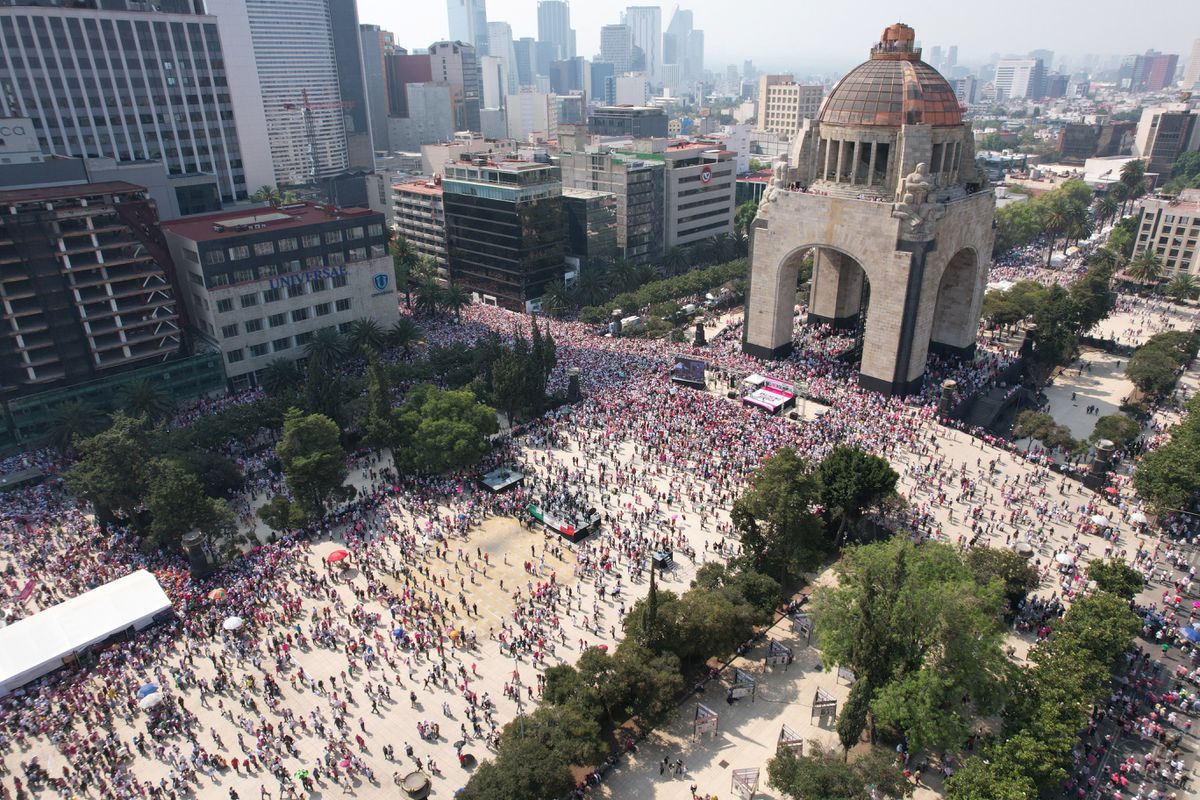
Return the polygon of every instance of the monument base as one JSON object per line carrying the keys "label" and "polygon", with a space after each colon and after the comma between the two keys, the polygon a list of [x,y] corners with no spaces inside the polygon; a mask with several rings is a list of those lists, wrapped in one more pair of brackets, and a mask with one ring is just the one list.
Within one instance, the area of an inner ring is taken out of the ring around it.
{"label": "monument base", "polygon": [[908,381],[895,381],[883,379],[860,373],[859,380],[860,387],[887,396],[903,396],[917,393],[922,387],[925,375],[922,374]]}

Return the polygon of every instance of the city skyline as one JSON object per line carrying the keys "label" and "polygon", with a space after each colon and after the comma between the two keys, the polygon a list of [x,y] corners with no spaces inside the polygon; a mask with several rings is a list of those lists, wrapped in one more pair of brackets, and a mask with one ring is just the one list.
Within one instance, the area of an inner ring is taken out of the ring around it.
{"label": "city skyline", "polygon": [[[1200,37],[1200,5],[1170,4],[1157,0],[1139,5],[1137,26],[1113,25],[1113,21],[1129,15],[1129,5],[1112,0],[1096,0],[1083,11],[1077,3],[1050,4],[1027,0],[1014,0],[1004,6],[1003,13],[964,13],[962,4],[953,0],[892,1],[864,0],[848,15],[839,7],[815,6],[799,11],[780,11],[777,4],[762,0],[731,4],[705,0],[677,3],[597,1],[571,4],[571,25],[577,33],[577,53],[589,59],[599,52],[600,27],[621,22],[621,13],[630,5],[659,5],[665,26],[676,6],[693,11],[696,29],[706,30],[706,64],[718,72],[726,64],[741,64],[747,57],[764,69],[845,70],[860,62],[867,48],[877,38],[879,26],[900,20],[914,27],[925,47],[959,45],[959,63],[986,63],[993,53],[1020,55],[1044,47],[1063,57],[1076,58],[1089,54],[1124,55],[1142,53],[1151,48],[1189,58],[1194,38]],[[445,3],[427,4],[424,13],[415,16],[390,0],[358,0],[360,20],[395,31],[398,43],[411,49],[449,36]],[[512,26],[514,38],[537,35],[537,0],[487,0],[488,20],[504,20]]]}

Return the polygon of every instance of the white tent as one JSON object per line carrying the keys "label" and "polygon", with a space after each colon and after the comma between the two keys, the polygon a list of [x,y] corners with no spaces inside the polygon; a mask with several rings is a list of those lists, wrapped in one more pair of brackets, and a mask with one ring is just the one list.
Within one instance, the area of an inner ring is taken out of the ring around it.
{"label": "white tent", "polygon": [[100,642],[117,633],[146,628],[158,614],[171,610],[171,603],[153,574],[145,570],[139,570],[0,629],[0,697],[71,661],[88,646]]}

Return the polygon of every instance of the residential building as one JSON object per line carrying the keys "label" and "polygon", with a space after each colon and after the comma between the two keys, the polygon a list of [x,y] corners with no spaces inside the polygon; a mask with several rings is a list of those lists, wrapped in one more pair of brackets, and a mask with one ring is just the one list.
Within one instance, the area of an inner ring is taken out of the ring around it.
{"label": "residential building", "polygon": [[302,358],[306,343],[321,329],[332,328],[346,332],[355,319],[373,319],[386,329],[399,317],[384,214],[365,209],[301,203],[285,206],[235,210],[174,221],[163,225],[166,241],[179,269],[179,279],[191,326],[198,338],[221,352],[230,385],[236,390],[257,384],[257,374],[273,360]]}
{"label": "residential building", "polygon": [[509,91],[509,78],[506,59],[496,56],[485,56],[480,59],[481,93],[482,100],[481,109],[504,109],[506,95],[513,93]]}
{"label": "residential building", "polygon": [[453,87],[445,83],[425,82],[405,85],[406,107],[409,112],[406,116],[392,116],[388,118],[389,128],[389,141],[395,149],[408,152],[419,151],[423,145],[449,140],[459,128],[456,124]]}
{"label": "residential building", "polygon": [[538,41],[553,46],[554,50],[553,60],[566,60],[576,57],[576,41],[575,32],[570,26],[570,8],[567,0],[539,0],[537,8]]}
{"label": "residential building", "polygon": [[662,31],[661,8],[657,6],[630,6],[624,12],[622,22],[630,28],[633,47],[642,52],[645,62],[643,68],[652,84],[657,86],[661,84],[662,58]]}
{"label": "residential building", "polygon": [[1024,98],[1035,99],[1042,97],[1044,93],[1045,68],[1041,59],[1002,59],[997,63],[995,75],[993,79],[997,100],[1018,99]]}
{"label": "residential building", "polygon": [[757,129],[794,137],[799,130],[803,119],[816,119],[825,90],[822,85],[797,84],[791,74],[760,75],[759,81]]}
{"label": "residential building", "polygon": [[557,167],[532,162],[492,161],[482,155],[469,161],[447,164],[444,169],[443,192],[451,279],[486,302],[517,311],[531,311],[549,283],[564,276],[564,239],[561,182]]}
{"label": "residential building", "polygon": [[374,169],[374,145],[363,50],[358,19],[356,0],[327,0],[329,4],[333,49],[342,106],[343,127],[345,132],[348,167],[369,170]]}
{"label": "residential building", "polygon": [[250,54],[250,78],[245,78],[249,36],[227,36],[215,15],[190,13],[183,6],[172,6],[173,11],[156,11],[150,4],[110,2],[100,8],[81,4],[35,5],[9,0],[0,6],[0,117],[30,118],[42,151],[49,155],[114,158],[119,162],[162,161],[172,182],[199,175],[215,176],[221,202],[244,200],[263,183],[274,183],[263,106]]}
{"label": "residential building", "polygon": [[489,54],[489,33],[486,9],[486,0],[447,0],[450,40],[459,41],[473,46],[477,57]]}
{"label": "residential building", "polygon": [[[480,100],[479,70],[474,47],[461,41],[437,42],[429,47],[432,75],[435,81],[451,85],[455,130],[480,130],[479,110]],[[453,3],[460,0],[449,0]]]}
{"label": "residential building", "polygon": [[1182,87],[1185,91],[1191,91],[1200,87],[1200,38],[1197,38],[1194,42],[1190,57],[1185,72]]}
{"label": "residential building", "polygon": [[517,94],[508,96],[506,104],[507,132],[508,138],[521,142],[555,139],[557,131],[557,105],[555,95],[524,89]]}
{"label": "residential building", "polygon": [[1134,248],[1134,257],[1147,250],[1154,252],[1164,264],[1164,278],[1168,280],[1178,274],[1187,274],[1200,280],[1200,260],[1197,256],[1197,243],[1200,239],[1200,194],[1195,190],[1185,190],[1178,199],[1143,199],[1140,203],[1140,220]]}
{"label": "residential building", "polygon": [[616,244],[621,258],[639,264],[656,262],[664,251],[664,163],[602,149],[590,152],[564,152],[559,159],[563,185],[572,189],[599,191],[616,197]]}
{"label": "residential building", "polygon": [[[432,61],[428,53],[413,54],[399,53],[385,56],[385,75],[388,100],[388,116],[397,117],[410,117],[407,87],[411,84],[433,82]],[[392,149],[402,149],[394,145]]]}
{"label": "residential building", "polygon": [[1160,91],[1174,83],[1174,79],[1178,64],[1178,54],[1165,54],[1152,50],[1136,57],[1131,78],[1130,89],[1136,92],[1151,92]]}
{"label": "residential building", "polygon": [[948,81],[954,90],[960,106],[965,107],[976,103],[976,92],[977,86],[976,77],[969,75],[960,78],[952,79]]}
{"label": "residential building", "polygon": [[597,60],[613,64],[614,75],[622,75],[629,72],[632,68],[633,62],[633,40],[631,27],[626,24],[613,24],[602,26],[601,35],[600,55]]}
{"label": "residential building", "polygon": [[374,149],[378,152],[390,152],[392,148],[389,143],[388,128],[388,90],[386,65],[387,59],[395,45],[389,47],[388,42],[393,35],[376,25],[359,25],[360,43],[363,59],[364,87]]}
{"label": "residential building", "polygon": [[563,188],[563,199],[565,230],[565,253],[568,263],[578,268],[584,268],[610,262],[618,255],[617,236],[617,197],[611,193],[586,189]]}
{"label": "residential building", "polygon": [[517,70],[517,62],[512,31],[510,25],[506,22],[488,22],[489,55],[500,58],[504,60],[508,83],[504,91],[505,94],[515,93],[520,86]]}
{"label": "residential building", "polygon": [[588,119],[588,128],[590,133],[605,136],[615,136],[635,138],[663,138],[667,136],[667,117],[664,109],[640,105],[597,106],[591,110]]}
{"label": "residential building", "polygon": [[441,180],[440,175],[430,179],[393,184],[394,211],[393,216],[396,233],[404,238],[416,254],[434,260],[443,271],[447,266],[446,225]]}
{"label": "residential building", "polygon": [[1157,175],[1160,184],[1170,179],[1175,161],[1183,153],[1200,149],[1200,126],[1197,122],[1198,112],[1182,103],[1169,106],[1145,108],[1138,124],[1133,151],[1134,155],[1146,161],[1146,171]]}
{"label": "residential building", "polygon": [[736,192],[735,155],[706,142],[683,142],[669,145],[665,140],[635,140],[630,148],[621,152],[630,157],[661,161],[664,166],[664,210],[665,214],[664,245],[666,249],[677,246],[687,246],[724,233],[732,234]]}

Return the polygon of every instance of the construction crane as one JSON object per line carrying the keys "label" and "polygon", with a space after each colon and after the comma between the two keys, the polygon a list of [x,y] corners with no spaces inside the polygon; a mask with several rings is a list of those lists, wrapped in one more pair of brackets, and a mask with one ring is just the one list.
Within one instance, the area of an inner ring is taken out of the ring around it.
{"label": "construction crane", "polygon": [[[343,111],[354,106],[353,102],[345,101],[311,102],[308,95],[307,89],[302,89],[302,103],[299,107],[302,111],[305,134],[309,149],[311,168],[311,181],[315,183],[319,175],[319,159],[314,117],[313,112],[317,110],[323,110],[334,109]],[[282,107],[286,110],[297,110],[297,105],[293,103],[284,103]]]}

